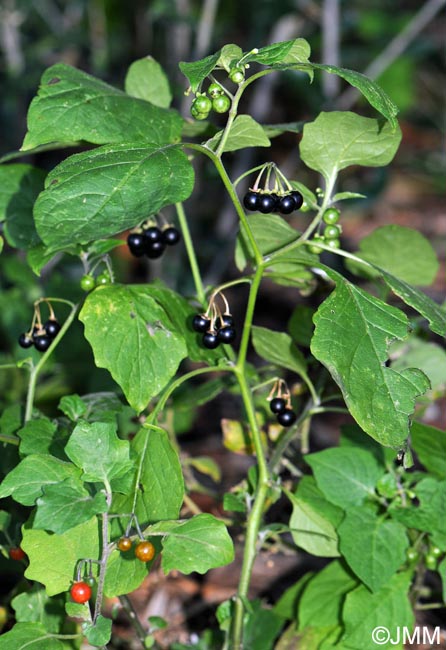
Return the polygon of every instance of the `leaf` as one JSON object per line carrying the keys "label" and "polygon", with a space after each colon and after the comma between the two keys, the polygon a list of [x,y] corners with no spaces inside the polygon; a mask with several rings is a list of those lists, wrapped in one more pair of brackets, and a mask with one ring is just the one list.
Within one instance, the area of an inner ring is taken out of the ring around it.
{"label": "leaf", "polygon": [[[434,280],[437,274],[439,265],[436,254],[431,244],[422,234],[415,230],[394,224],[390,224],[378,228],[361,240],[359,250],[355,255],[387,271],[397,278],[413,285],[430,285]],[[347,259],[347,266],[352,272],[356,272],[377,275],[377,271],[373,268],[359,264]]]}
{"label": "leaf", "polygon": [[409,545],[405,528],[396,522],[383,520],[382,516],[378,516],[368,507],[359,506],[347,510],[345,517],[338,529],[340,551],[350,567],[363,583],[367,585],[371,591],[375,592],[385,585],[406,560],[406,551]]}
{"label": "leaf", "polygon": [[88,482],[100,482],[108,484],[114,479],[119,478],[132,471],[134,464],[129,457],[130,446],[128,441],[118,438],[115,424],[98,422],[90,424],[85,421],[80,421],[74,429],[65,448],[66,453],[73,463],[83,470],[82,480]]}
{"label": "leaf", "polygon": [[341,620],[341,612],[345,596],[357,586],[358,582],[342,565],[339,561],[332,561],[315,575],[307,584],[299,602],[298,616],[299,620],[299,630],[303,630],[307,627],[326,627],[339,624]]}
{"label": "leaf", "polygon": [[283,625],[283,619],[272,610],[262,606],[260,599],[249,603],[250,607],[245,617],[243,633],[243,646],[252,650],[263,650],[273,647],[274,641]]}
{"label": "leaf", "polygon": [[220,56],[220,51],[194,62],[180,62],[179,67],[181,71],[187,78],[190,84],[193,93],[197,92],[203,80],[213,71],[216,66]]}
{"label": "leaf", "polygon": [[262,124],[262,127],[265,133],[268,138],[274,138],[284,133],[291,133],[300,134],[302,131],[304,123],[305,124],[304,120],[299,122],[280,123],[270,124]]}
{"label": "leaf", "polygon": [[237,45],[233,44],[227,44],[221,49],[219,58],[217,64],[220,67],[224,68],[228,73],[234,65],[243,57],[243,52],[241,48]]}
{"label": "leaf", "polygon": [[37,509],[33,523],[34,529],[42,529],[61,534],[84,522],[88,521],[95,515],[106,512],[108,508],[104,492],[99,492],[93,495],[87,491],[80,480],[71,478],[56,485],[51,485],[44,488],[42,496],[37,499]]}
{"label": "leaf", "polygon": [[43,190],[44,182],[47,172],[27,164],[17,164],[0,165],[0,221],[5,221],[5,233],[6,239],[11,246],[22,249],[26,249],[36,245],[40,241],[35,228],[33,218],[33,205],[39,193]]}
{"label": "leaf", "polygon": [[271,330],[267,328],[256,326],[252,326],[252,343],[257,354],[263,359],[280,367],[286,368],[300,375],[306,376],[307,365],[305,359],[288,334]]}
{"label": "leaf", "polygon": [[162,144],[179,140],[182,126],[182,118],[176,113],[132,97],[90,75],[64,63],[59,63],[47,69],[43,74],[37,97],[33,99],[28,111],[28,129],[21,150],[26,151],[43,144],[58,142],[72,143],[81,140],[95,144],[119,143],[134,141]]}
{"label": "leaf", "polygon": [[429,379],[432,391],[436,392],[444,390],[446,386],[446,352],[443,347],[435,343],[430,343],[413,335],[405,342],[401,342],[396,344],[391,347],[390,354],[392,361],[392,367],[396,370],[400,371],[406,368],[416,367],[423,371]]}
{"label": "leaf", "polygon": [[255,451],[252,439],[252,434],[240,421],[226,418],[222,418],[220,423],[222,430],[224,447],[234,453],[246,455],[253,455]]}
{"label": "leaf", "polygon": [[59,410],[63,412],[71,421],[75,422],[84,416],[87,410],[87,406],[80,396],[75,394],[62,397],[58,405]]}
{"label": "leaf", "polygon": [[361,199],[368,198],[364,194],[346,191],[347,192],[344,192],[336,193],[333,197],[332,201],[334,202],[351,199]]}
{"label": "leaf", "polygon": [[135,591],[141,584],[147,575],[148,569],[147,565],[141,562],[135,558],[134,553],[124,553],[114,550],[109,557],[108,561],[104,587],[104,592],[107,597],[112,598]]}
{"label": "leaf", "polygon": [[441,336],[446,336],[446,312],[426,294],[422,292],[401,280],[382,270],[381,272],[385,281],[392,291],[404,301],[408,305],[412,307],[430,322],[430,329]]}
{"label": "leaf", "polygon": [[142,528],[151,523],[162,520],[177,519],[184,499],[184,482],[180,463],[176,452],[170,443],[167,433],[159,427],[152,426],[140,430],[132,442],[132,451],[138,459],[137,472],[138,480],[136,496],[113,498],[113,510],[117,513],[126,513],[134,511]]}
{"label": "leaf", "polygon": [[310,346],[314,330],[313,318],[314,314],[314,308],[312,307],[300,304],[295,307],[289,320],[287,326],[288,331],[295,342],[300,345],[309,348]]}
{"label": "leaf", "polygon": [[300,145],[300,152],[303,162],[312,169],[319,172],[325,177],[327,185],[331,187],[338,172],[351,165],[361,165],[373,167],[387,165],[393,158],[400,142],[401,134],[399,128],[394,128],[388,123],[383,124],[380,120],[363,117],[351,112],[321,112],[313,122],[306,123],[303,130],[303,135]]}
{"label": "leaf", "polygon": [[210,477],[213,481],[218,482],[221,480],[221,470],[219,465],[212,458],[205,456],[199,456],[187,459],[189,465],[191,466],[199,472],[205,475]]}
{"label": "leaf", "polygon": [[20,445],[20,453],[24,455],[37,454],[46,454],[55,456],[63,460],[67,460],[63,450],[66,442],[65,435],[57,431],[57,426],[53,421],[42,418],[27,422],[24,427],[16,433],[21,440]]}
{"label": "leaf", "polygon": [[[370,639],[372,631],[377,627],[389,630],[391,639],[396,640],[400,637],[399,631],[406,628],[411,629],[414,621],[414,617],[408,596],[408,592],[412,578],[412,572],[398,573],[391,578],[387,585],[375,593],[371,592],[362,584],[346,596],[345,604],[343,610],[343,619],[345,627],[345,633],[342,639],[342,648],[356,650],[364,650],[364,641]],[[402,644],[397,645],[392,642],[392,648],[402,649]]]}
{"label": "leaf", "polygon": [[49,632],[39,623],[16,623],[12,629],[0,636],[0,650],[23,650],[31,648],[33,650],[66,650],[64,643]]}
{"label": "leaf", "polygon": [[129,67],[125,80],[125,90],[128,95],[147,101],[154,105],[164,108],[168,108],[172,100],[172,95],[167,77],[159,63],[152,56],[147,56],[143,58],[135,61]]}
{"label": "leaf", "polygon": [[383,469],[371,453],[361,449],[337,447],[324,450],[319,452],[306,455],[305,460],[312,468],[318,487],[322,492],[327,500],[343,509],[362,504],[366,498],[374,495],[376,482],[383,473]]}
{"label": "leaf", "polygon": [[78,561],[85,558],[98,558],[100,553],[99,548],[99,535],[97,518],[93,517],[90,521],[81,524],[60,535],[40,530],[35,530],[24,527],[21,546],[27,555],[30,563],[25,572],[26,577],[30,580],[35,580],[45,585],[48,596],[68,591],[75,575],[75,568]]}
{"label": "leaf", "polygon": [[5,407],[3,411],[0,416],[0,431],[5,435],[13,435],[21,427],[22,423],[22,411],[20,403],[16,403]]}
{"label": "leaf", "polygon": [[328,557],[336,557],[340,555],[338,549],[338,538],[334,526],[322,515],[314,508],[313,504],[307,502],[295,495],[288,494],[294,508],[289,523],[292,536],[296,545],[315,556]]}
{"label": "leaf", "polygon": [[[258,123],[249,115],[238,115],[235,119],[231,127],[222,152],[234,151],[250,147],[269,147],[271,143],[262,126]],[[223,131],[219,131],[214,135],[212,139],[206,142],[206,146],[215,149],[218,147]]]}
{"label": "leaf", "polygon": [[32,454],[24,458],[6,477],[0,485],[0,498],[11,496],[16,501],[24,505],[31,506],[42,493],[43,488],[47,485],[58,484],[66,479],[79,477],[80,471],[70,463],[64,462],[54,457],[41,454]]}
{"label": "leaf", "polygon": [[382,302],[346,281],[339,275],[331,275],[337,282],[336,290],[320,306],[314,317],[316,327],[311,346],[312,353],[328,370],[340,388],[350,413],[364,431],[383,445],[398,449],[402,446],[409,433],[408,420],[414,409],[415,399],[429,388],[428,378],[419,370],[411,368],[400,373],[385,366],[389,345],[394,339],[404,340],[408,333],[408,320],[403,312]]}
{"label": "leaf", "polygon": [[284,619],[294,621],[297,619],[298,606],[300,598],[309,580],[313,577],[314,573],[307,572],[296,582],[286,589],[286,590],[280,597],[274,606],[274,612]]}
{"label": "leaf", "polygon": [[130,405],[139,413],[146,407],[149,401],[161,391],[175,374],[180,362],[188,355],[183,337],[176,330],[162,304],[151,296],[145,285],[108,285],[100,288],[89,294],[79,316],[85,327],[85,335],[93,349],[96,365],[107,369],[122,389]]}
{"label": "leaf", "polygon": [[161,148],[154,144],[129,143],[104,146],[96,149],[71,156],[53,169],[47,176],[45,189],[39,196],[35,204],[34,213],[37,231],[45,244],[53,251],[62,250],[74,244],[84,244],[111,236],[135,225],[167,205],[185,200],[191,193],[193,186],[193,170],[185,154],[177,147],[172,145]]}
{"label": "leaf", "polygon": [[89,643],[94,646],[104,646],[111,640],[112,626],[112,620],[99,615],[95,623],[85,623],[82,629]]}
{"label": "leaf", "polygon": [[65,618],[64,604],[65,598],[57,598],[49,599],[44,589],[41,585],[35,584],[27,591],[19,594],[11,600],[11,605],[15,612],[15,618],[18,623],[30,622],[31,623],[39,623],[49,632],[57,633],[60,630]]}
{"label": "leaf", "polygon": [[414,421],[411,427],[411,444],[420,461],[427,470],[435,476],[440,479],[446,476],[446,432],[426,424]]}
{"label": "leaf", "polygon": [[359,90],[371,105],[386,118],[394,129],[397,129],[398,124],[396,118],[398,112],[398,108],[378,84],[373,80],[358,72],[343,68],[341,68],[331,65],[311,63],[311,66],[315,69],[322,70],[332,74],[336,74],[347,81],[351,85]]}
{"label": "leaf", "polygon": [[146,531],[148,536],[155,534],[166,534],[163,538],[162,567],[164,572],[176,569],[186,574],[193,572],[204,573],[212,568],[225,565],[233,561],[234,557],[234,551],[232,541],[223,522],[208,514],[200,514],[184,522],[161,522],[150,527]]}
{"label": "leaf", "polygon": [[254,61],[261,64],[271,66],[282,64],[296,66],[300,64],[307,63],[311,52],[309,43],[303,38],[296,39],[274,43],[259,49],[255,52],[253,51],[244,58],[244,61],[249,62]]}

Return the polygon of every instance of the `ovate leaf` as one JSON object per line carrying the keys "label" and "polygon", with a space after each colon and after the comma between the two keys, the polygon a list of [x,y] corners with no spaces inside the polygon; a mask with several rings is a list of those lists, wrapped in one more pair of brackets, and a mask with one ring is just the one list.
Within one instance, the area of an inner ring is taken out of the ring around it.
{"label": "ovate leaf", "polygon": [[130,144],[105,146],[69,157],[51,171],[46,180],[46,189],[39,195],[34,208],[34,213],[37,230],[44,243],[54,251],[63,249],[76,243],[83,244],[113,235],[137,224],[166,205],[185,200],[190,195],[193,185],[193,170],[186,156],[178,147],[172,146],[161,148],[152,144]]}
{"label": "ovate leaf", "polygon": [[162,534],[165,530],[165,536],[163,540],[162,567],[165,572],[176,569],[186,574],[193,572],[204,573],[212,568],[229,564],[234,558],[233,543],[223,522],[208,514],[200,514],[185,522],[161,522],[149,528],[146,534]]}
{"label": "ovate leaf", "polygon": [[347,510],[345,517],[338,529],[340,544],[340,551],[354,573],[374,592],[383,587],[406,560],[406,550],[409,544],[404,526],[396,522],[385,520],[367,507],[358,506]]}
{"label": "ovate leaf", "polygon": [[265,65],[272,66],[279,65],[296,66],[307,63],[311,52],[309,43],[303,38],[296,39],[274,43],[259,49],[255,52],[248,53],[244,60],[245,62],[253,61]]}
{"label": "ovate leaf", "polygon": [[339,171],[351,165],[382,166],[387,165],[393,158],[401,140],[401,131],[397,128],[393,128],[389,122],[383,123],[379,120],[363,117],[351,112],[335,112],[321,112],[313,122],[305,124],[300,145],[301,158],[307,166],[319,172],[325,177],[327,184],[331,185]]}
{"label": "ovate leaf", "polygon": [[107,564],[107,568],[104,587],[105,595],[110,598],[133,592],[140,586],[147,574],[148,569],[147,565],[137,560],[129,553],[123,554],[117,550],[114,550],[109,557]]}
{"label": "ovate leaf", "polygon": [[59,63],[44,71],[38,93],[31,103],[28,113],[28,130],[21,149],[25,151],[43,144],[58,142],[72,142],[82,140],[95,144],[118,143],[134,141],[156,143],[160,144],[178,141],[181,133],[182,119],[176,112],[167,110],[130,96],[94,77],[63,63]]}
{"label": "ovate leaf", "polygon": [[181,71],[187,78],[190,84],[192,92],[196,93],[203,80],[213,71],[216,66],[220,56],[220,50],[214,54],[208,56],[198,61],[192,62],[180,62],[179,67]]}
{"label": "ovate leaf", "polygon": [[172,96],[167,77],[159,63],[152,56],[147,56],[132,63],[129,68],[125,80],[125,90],[127,94],[146,101],[163,108],[168,108],[172,100]]}
{"label": "ovate leaf", "polygon": [[89,643],[94,646],[99,647],[97,646],[103,647],[111,640],[112,620],[99,615],[97,619],[94,623],[87,622],[83,628],[83,631]]}
{"label": "ovate leaf", "polygon": [[283,332],[277,332],[264,327],[252,326],[252,342],[255,350],[260,357],[269,362],[288,369],[299,374],[305,374],[307,369],[306,360],[289,335]]}
{"label": "ovate leaf", "polygon": [[325,365],[340,388],[350,412],[362,429],[382,444],[397,449],[401,447],[410,432],[408,420],[414,409],[415,399],[429,388],[428,378],[419,369],[407,369],[400,373],[385,366],[390,342],[405,339],[408,334],[408,319],[402,311],[388,305],[351,284],[336,273],[337,288],[321,305],[314,318],[316,327],[311,347],[313,355]]}
{"label": "ovate leaf", "polygon": [[57,598],[49,599],[43,587],[38,584],[34,584],[28,591],[20,593],[12,599],[11,605],[15,612],[15,620],[20,623],[26,622],[35,623],[41,623],[48,632],[58,633],[65,618],[65,613],[64,604],[65,598],[61,597]]}
{"label": "ovate leaf", "polygon": [[38,623],[18,623],[9,631],[0,635],[0,650],[24,650],[29,648],[33,650],[65,650],[65,646],[62,641],[54,637],[52,633],[48,632],[42,624]]}
{"label": "ovate leaf", "polygon": [[340,555],[338,549],[338,538],[334,526],[321,514],[316,510],[312,504],[301,499],[297,496],[291,495],[290,498],[293,505],[293,510],[289,524],[292,536],[296,545],[315,556],[328,557],[336,557]]}
{"label": "ovate leaf", "polygon": [[[248,115],[238,115],[235,119],[229,131],[223,150],[223,152],[234,151],[250,147],[268,147],[271,143],[264,130],[261,125],[256,122],[253,118]],[[214,137],[205,144],[212,148],[217,148],[223,132],[219,131]]]}
{"label": "ovate leaf", "polygon": [[428,471],[438,478],[443,479],[446,475],[446,432],[431,426],[418,422],[413,422],[411,429],[411,443],[420,461]]}
{"label": "ovate leaf", "polygon": [[109,285],[96,290],[89,295],[80,314],[80,320],[85,324],[85,336],[92,346],[97,366],[106,368],[121,387],[131,406],[139,413],[146,407],[150,399],[156,395],[174,375],[180,362],[188,354],[184,340],[176,331],[168,315],[162,305],[155,299],[151,297],[147,287],[143,285]]}

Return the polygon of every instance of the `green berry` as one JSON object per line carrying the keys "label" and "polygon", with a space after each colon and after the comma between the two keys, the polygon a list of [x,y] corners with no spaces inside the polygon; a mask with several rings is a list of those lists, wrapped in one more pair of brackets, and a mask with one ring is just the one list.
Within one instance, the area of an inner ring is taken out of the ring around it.
{"label": "green berry", "polygon": [[340,247],[340,243],[339,239],[329,239],[325,241],[326,246],[327,246],[333,249],[339,249]]}
{"label": "green berry", "polygon": [[222,87],[217,83],[211,83],[208,88],[207,91],[208,95],[212,98],[214,98],[220,95],[224,92]]}
{"label": "green berry", "polygon": [[212,100],[212,107],[215,112],[220,113],[226,113],[229,109],[231,105],[231,101],[227,95],[219,95]]}
{"label": "green berry", "polygon": [[411,547],[406,551],[406,555],[407,559],[410,563],[417,561],[419,557],[419,553],[418,552],[415,548]]}
{"label": "green berry", "polygon": [[313,239],[312,241],[311,239],[311,245],[308,246],[309,251],[313,254],[319,255],[323,250],[318,246],[317,247],[317,242],[324,243],[324,238],[319,235],[315,235]]}
{"label": "green berry", "polygon": [[244,69],[240,67],[236,67],[231,70],[229,74],[229,78],[233,83],[240,84],[244,81],[245,75]]}
{"label": "green berry", "polygon": [[341,229],[339,226],[335,225],[327,225],[324,230],[324,238],[327,240],[332,240],[339,239],[340,233],[341,233]]}
{"label": "green berry", "polygon": [[197,113],[209,113],[212,108],[212,103],[210,99],[205,95],[201,95],[196,97],[192,104],[192,106]]}
{"label": "green berry", "polygon": [[110,276],[108,272],[104,272],[96,277],[96,286],[102,286],[110,284],[111,281]]}
{"label": "green berry", "polygon": [[80,286],[83,291],[88,292],[92,290],[96,285],[95,284],[95,280],[93,276],[89,274],[87,274],[82,277],[80,282]]}
{"label": "green berry", "polygon": [[334,225],[335,224],[339,221],[340,213],[336,208],[329,208],[324,212],[323,216],[323,220],[326,224],[330,225]]}
{"label": "green berry", "polygon": [[434,555],[429,552],[425,557],[425,564],[428,569],[433,571],[437,569],[437,566],[438,558]]}
{"label": "green berry", "polygon": [[437,558],[439,558],[443,553],[443,552],[439,547],[432,545],[434,546],[430,546],[429,550],[429,554]]}

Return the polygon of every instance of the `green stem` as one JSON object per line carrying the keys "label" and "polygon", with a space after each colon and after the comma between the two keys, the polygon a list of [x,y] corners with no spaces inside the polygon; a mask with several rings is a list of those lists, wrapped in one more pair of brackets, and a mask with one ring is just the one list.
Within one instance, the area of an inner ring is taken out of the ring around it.
{"label": "green stem", "polygon": [[99,564],[99,573],[97,587],[97,592],[93,620],[95,624],[101,612],[102,606],[104,585],[108,558],[110,553],[109,536],[109,517],[108,513],[112,503],[112,493],[110,485],[107,483],[105,486],[105,490],[107,507],[107,511],[101,514],[102,525],[101,528],[101,539],[102,549],[101,558]]}
{"label": "green stem", "polygon": [[78,307],[79,306],[64,300],[58,300],[70,304],[72,307],[71,311],[54,340],[36,365],[31,370],[29,379],[25,413],[25,423],[32,419],[32,415],[37,381],[39,374],[46,362],[57,346],[74,320]]}
{"label": "green stem", "polygon": [[185,212],[182,203],[175,204],[179,223],[181,228],[183,238],[195,286],[196,294],[198,300],[203,306],[205,303],[206,297],[200,272],[188,224]]}
{"label": "green stem", "polygon": [[238,355],[237,366],[240,371],[243,369],[246,362],[247,351],[251,334],[251,330],[255,306],[260,285],[264,270],[263,266],[261,264],[257,269],[252,279],[246,310],[243,332]]}
{"label": "green stem", "polygon": [[18,446],[20,444],[20,440],[18,437],[5,434],[0,434],[0,442],[11,444]]}
{"label": "green stem", "polygon": [[119,599],[123,608],[126,612],[128,616],[130,621],[136,632],[139,639],[145,648],[145,642],[147,635],[130,600],[127,595],[120,595]]}

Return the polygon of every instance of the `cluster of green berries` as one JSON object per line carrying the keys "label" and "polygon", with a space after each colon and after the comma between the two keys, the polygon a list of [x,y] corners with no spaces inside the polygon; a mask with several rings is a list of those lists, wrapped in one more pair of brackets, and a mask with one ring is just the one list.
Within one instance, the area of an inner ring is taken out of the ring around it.
{"label": "cluster of green berries", "polygon": [[107,285],[111,283],[111,278],[110,274],[108,270],[104,270],[103,272],[99,274],[95,277],[92,273],[85,274],[81,279],[80,284],[81,289],[86,292],[92,291],[96,287]]}
{"label": "cluster of green berries", "polygon": [[340,213],[336,208],[328,208],[323,215],[323,221],[325,225],[323,233],[314,235],[314,236],[310,243],[309,249],[312,254],[319,254],[322,250],[318,244],[322,244],[331,248],[336,249],[340,248],[340,235],[342,231],[341,227],[338,224]]}
{"label": "cluster of green berries", "polygon": [[[34,317],[29,331],[21,334],[18,339],[19,346],[25,349],[34,346],[39,352],[45,352],[50,346],[52,342],[59,332],[61,327],[50,304],[46,299],[36,301],[34,308]],[[48,320],[42,324],[40,312],[40,303],[45,301],[49,308],[50,312]]]}
{"label": "cluster of green berries", "polygon": [[180,241],[181,237],[180,233],[177,228],[170,225],[161,228],[151,221],[143,223],[142,226],[131,231],[127,238],[127,243],[130,253],[135,257],[141,257],[145,255],[150,259],[155,259],[161,257],[167,246],[174,246]]}
{"label": "cluster of green berries", "polygon": [[190,110],[192,116],[198,120],[206,120],[212,110],[220,114],[226,113],[229,109],[231,105],[231,100],[220,85],[217,83],[211,83],[208,88],[207,93],[198,93],[192,103]]}
{"label": "cluster of green berries", "polygon": [[243,202],[245,208],[251,211],[258,211],[265,214],[276,212],[286,215],[290,214],[301,207],[303,203],[303,196],[299,191],[295,190],[279,193],[262,190],[250,190],[244,195]]}

